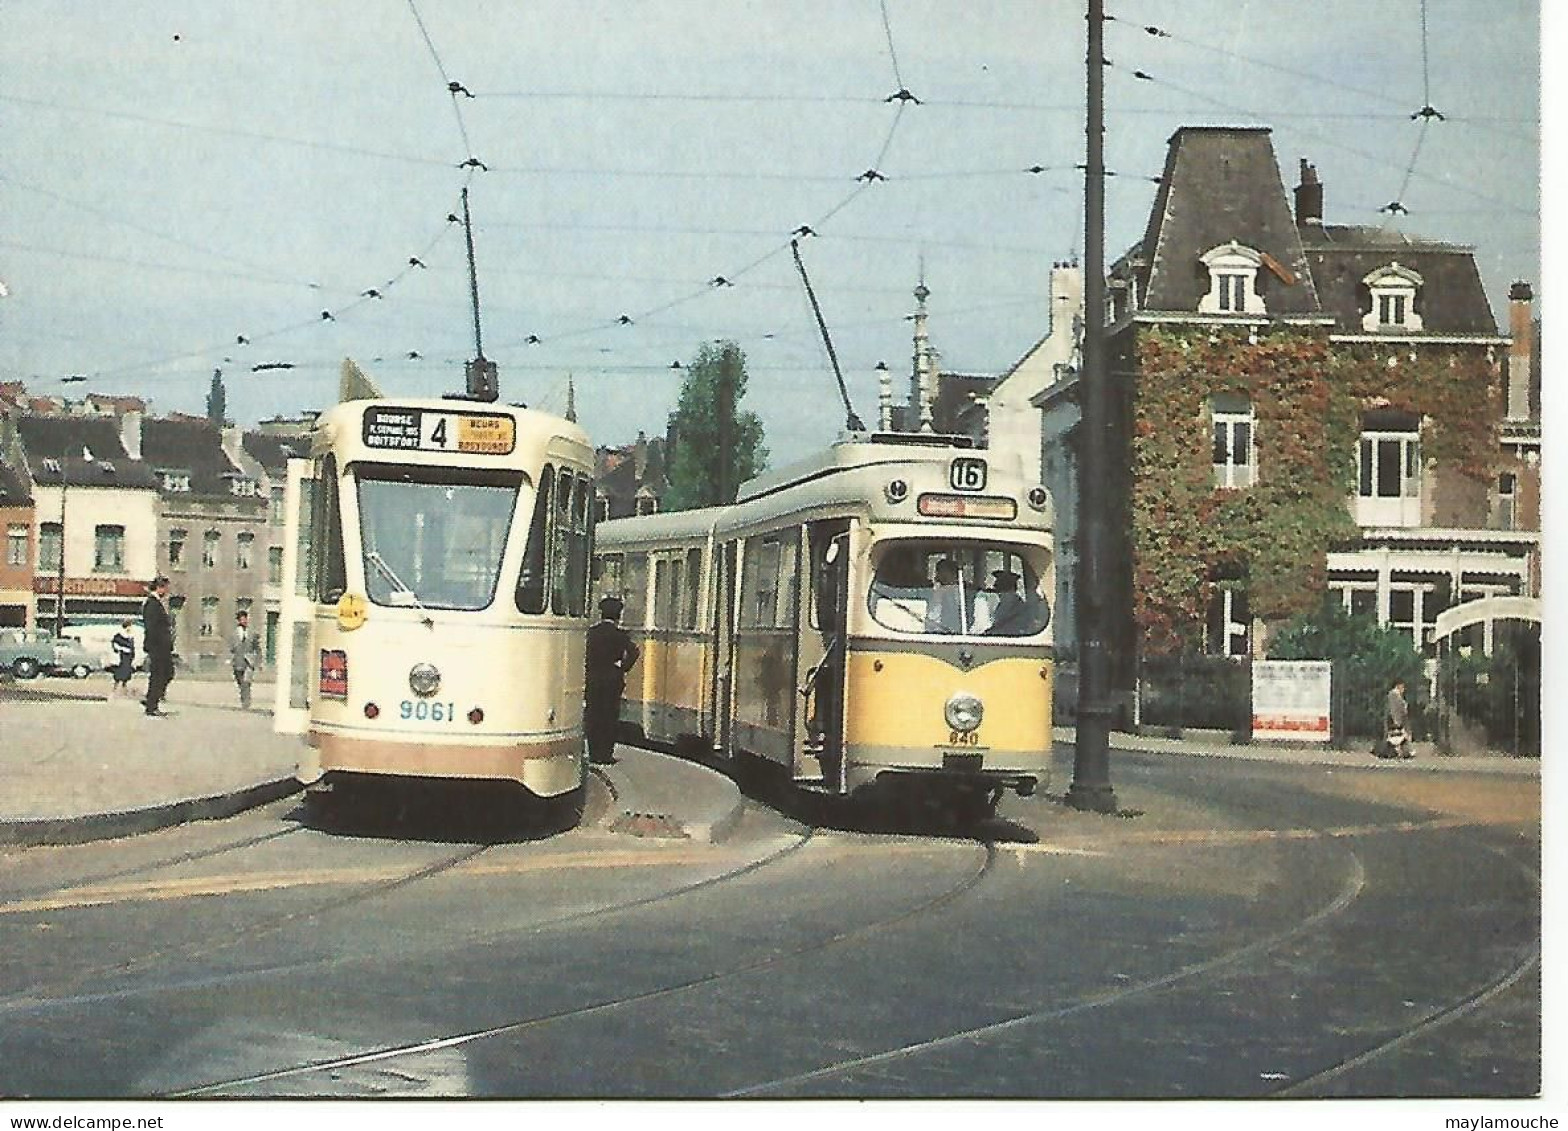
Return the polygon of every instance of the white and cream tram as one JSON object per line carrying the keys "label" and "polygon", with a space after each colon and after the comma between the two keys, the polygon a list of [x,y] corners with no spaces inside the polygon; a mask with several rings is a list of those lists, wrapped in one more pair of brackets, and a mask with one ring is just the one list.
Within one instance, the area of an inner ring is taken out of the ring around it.
{"label": "white and cream tram", "polygon": [[283,565],[285,645],[281,651],[274,727],[309,739],[297,773],[317,804],[351,793],[356,784],[393,779],[463,779],[515,784],[538,798],[556,798],[580,811],[585,774],[582,740],[583,664],[591,547],[593,448],[579,426],[545,413],[472,400],[351,400],[322,413],[311,437],[310,459],[291,461],[286,501],[288,529]]}
{"label": "white and cream tram", "polygon": [[622,723],[657,743],[706,749],[737,764],[756,761],[783,768],[801,788],[843,795],[875,784],[943,804],[965,819],[988,814],[1008,787],[1026,795],[1047,779],[1051,753],[1053,658],[1048,596],[1054,592],[1051,500],[1044,488],[991,465],[985,454],[933,436],[880,435],[848,439],[806,464],[751,481],[731,506],[616,520],[599,525],[595,549],[596,596],[618,595],[626,602],[623,623],[642,649],[623,698]]}

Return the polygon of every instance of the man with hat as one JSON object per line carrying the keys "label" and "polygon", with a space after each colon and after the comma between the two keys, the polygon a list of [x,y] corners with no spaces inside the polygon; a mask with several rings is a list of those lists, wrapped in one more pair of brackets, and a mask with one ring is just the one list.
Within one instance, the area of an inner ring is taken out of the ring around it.
{"label": "man with hat", "polygon": [[1027,635],[1032,631],[1027,601],[1017,592],[1020,575],[1012,571],[1004,569],[993,571],[993,590],[998,596],[991,623],[986,631],[988,635],[1011,636]]}
{"label": "man with hat", "polygon": [[143,644],[149,675],[147,696],[143,701],[146,716],[157,717],[166,714],[159,707],[173,673],[173,660],[174,648],[172,622],[165,603],[170,587],[169,578],[159,575],[152,582],[142,610],[144,633]]}
{"label": "man with hat", "polygon": [[587,633],[584,728],[590,761],[597,764],[615,763],[614,748],[626,671],[633,667],[639,656],[639,650],[619,623],[625,605],[618,597],[608,596],[599,601],[600,621],[590,627]]}

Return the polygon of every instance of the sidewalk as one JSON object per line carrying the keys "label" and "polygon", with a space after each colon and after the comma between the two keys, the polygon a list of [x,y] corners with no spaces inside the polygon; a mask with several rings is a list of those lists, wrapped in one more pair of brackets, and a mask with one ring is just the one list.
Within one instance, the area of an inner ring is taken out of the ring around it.
{"label": "sidewalk", "polygon": [[[257,683],[251,711],[241,711],[232,681],[176,677],[164,705],[169,717],[148,719],[136,701],[106,702],[110,679],[95,675],[85,680],[46,678],[0,685],[0,845],[72,844],[139,834],[190,821],[219,819],[298,791],[295,770],[302,739],[274,734],[271,728],[272,683]],[[743,801],[730,779],[690,762],[622,745],[615,765],[596,767],[590,787],[607,790],[609,827],[637,836],[719,841],[740,817]]]}

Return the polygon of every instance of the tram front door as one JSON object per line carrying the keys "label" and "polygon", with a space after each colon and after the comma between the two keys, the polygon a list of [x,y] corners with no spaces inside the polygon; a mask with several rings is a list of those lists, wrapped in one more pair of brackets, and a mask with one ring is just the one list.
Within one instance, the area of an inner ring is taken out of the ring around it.
{"label": "tram front door", "polygon": [[798,706],[794,776],[801,783],[820,783],[825,790],[840,794],[845,788],[843,757],[847,624],[847,598],[849,520],[828,520],[808,524],[806,549],[811,568],[805,573],[803,598],[799,604],[797,684],[801,691]]}

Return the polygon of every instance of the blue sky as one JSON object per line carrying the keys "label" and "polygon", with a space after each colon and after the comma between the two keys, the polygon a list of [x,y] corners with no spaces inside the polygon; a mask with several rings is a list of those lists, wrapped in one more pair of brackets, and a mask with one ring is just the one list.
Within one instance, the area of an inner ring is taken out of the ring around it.
{"label": "blue sky", "polygon": [[[831,441],[842,423],[830,369],[787,247],[793,228],[813,227],[801,248],[862,416],[875,410],[874,365],[909,366],[911,293],[923,262],[934,342],[949,369],[1001,373],[1045,332],[1050,264],[1082,252],[1083,5],[1022,0],[954,4],[947,0],[626,0],[565,5],[474,0],[338,0],[334,4],[37,0],[0,8],[0,264],[0,379],[23,378],[39,393],[136,393],[161,410],[201,411],[213,367],[224,368],[231,414],[244,423],[330,403],[341,358],[352,355],[391,392],[430,395],[457,387],[473,342],[461,228],[446,221],[466,183],[475,219],[486,352],[500,364],[503,397],[559,411],[572,373],[583,422],[601,444],[662,430],[686,361],[707,338],[735,338],[750,358],[751,396],[779,460]],[[1107,256],[1115,257],[1141,235],[1171,132],[1189,124],[1270,125],[1287,189],[1303,156],[1318,166],[1329,222],[1382,224],[1474,246],[1495,310],[1515,277],[1540,283],[1538,5],[1517,0],[1331,0],[1310,6],[1202,0],[1122,0],[1107,31]],[[1446,116],[1424,124],[1409,117],[1428,103]],[[884,101],[904,88],[921,102]],[[1377,211],[1397,199],[1409,214]]]}

